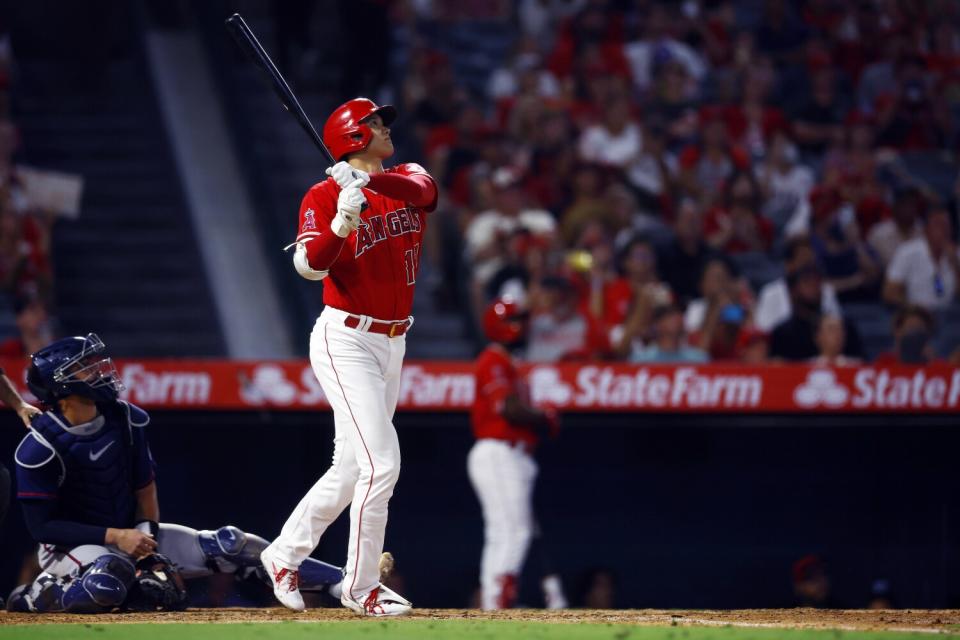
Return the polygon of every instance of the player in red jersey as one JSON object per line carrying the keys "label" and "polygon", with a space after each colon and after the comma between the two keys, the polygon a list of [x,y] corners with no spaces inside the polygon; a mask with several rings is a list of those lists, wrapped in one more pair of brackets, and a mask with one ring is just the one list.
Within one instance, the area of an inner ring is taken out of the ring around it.
{"label": "player in red jersey", "polygon": [[[484,545],[481,563],[481,606],[485,609],[511,608],[516,602],[518,578],[534,533],[533,490],[538,467],[532,454],[542,433],[556,434],[559,423],[557,412],[553,408],[539,409],[531,405],[527,389],[508,350],[521,342],[526,332],[527,313],[516,303],[502,298],[486,308],[482,321],[484,330],[491,343],[479,356],[475,366],[475,398],[471,413],[472,426],[477,441],[468,456],[468,474],[481,504],[485,526]],[[546,575],[541,582],[548,608],[563,608],[567,604],[557,575]]]}
{"label": "player in red jersey", "polygon": [[438,192],[435,182],[419,164],[402,164],[384,170],[382,162],[394,153],[389,127],[397,115],[393,106],[378,106],[366,98],[357,98],[338,107],[324,125],[324,141],[338,162],[327,170],[329,178],[313,186],[302,200],[293,263],[302,277],[323,283],[324,308],[310,336],[310,357],[313,370],[333,409],[335,424],[333,464],[296,506],[279,535],[260,557],[274,581],[275,596],[287,607],[301,611],[305,605],[297,587],[299,564],[313,552],[326,528],[350,505],[350,535],[341,603],[364,616],[402,615],[410,611],[411,603],[380,584],[378,564],[383,546],[389,502],[400,470],[400,450],[392,419],[398,398],[401,366],[405,348],[405,334],[413,323],[411,311],[426,214],[436,208]]}

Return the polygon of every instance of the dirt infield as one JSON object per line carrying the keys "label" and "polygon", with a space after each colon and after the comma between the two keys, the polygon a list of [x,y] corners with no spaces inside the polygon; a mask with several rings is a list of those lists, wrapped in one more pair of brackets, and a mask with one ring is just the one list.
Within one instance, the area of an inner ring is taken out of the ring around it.
{"label": "dirt infield", "polygon": [[[565,610],[561,611],[515,610],[492,612],[462,609],[416,609],[411,617],[419,619],[513,620],[558,623],[595,623],[632,624],[648,626],[727,626],[821,629],[945,631],[960,628],[960,610],[825,610],[803,609],[770,610],[699,611],[677,610]],[[345,609],[315,609],[299,613],[280,608],[264,609],[194,609],[179,613],[131,613],[90,616],[59,614],[24,614],[0,613],[0,625],[22,625],[60,623],[181,623],[243,623],[297,621],[336,621],[357,620],[356,616]]]}

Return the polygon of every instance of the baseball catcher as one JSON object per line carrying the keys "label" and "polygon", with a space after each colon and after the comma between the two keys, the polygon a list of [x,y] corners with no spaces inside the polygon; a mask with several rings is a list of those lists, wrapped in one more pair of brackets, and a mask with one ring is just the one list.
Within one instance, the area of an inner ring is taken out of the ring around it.
{"label": "baseball catcher", "polygon": [[[267,584],[271,583],[260,567],[260,553],[268,545],[264,539],[231,526],[201,531],[175,524],[160,523],[155,464],[147,439],[148,414],[141,408],[117,398],[123,386],[102,341],[95,334],[61,339],[33,354],[26,381],[32,393],[50,409],[35,417],[15,453],[17,493],[29,531],[37,543],[41,575],[31,583],[16,587],[7,601],[8,611],[98,613],[121,609],[148,610],[178,610],[188,605],[183,580],[227,571],[245,577],[253,573]],[[308,558],[300,568],[301,588],[339,596],[342,569]]]}

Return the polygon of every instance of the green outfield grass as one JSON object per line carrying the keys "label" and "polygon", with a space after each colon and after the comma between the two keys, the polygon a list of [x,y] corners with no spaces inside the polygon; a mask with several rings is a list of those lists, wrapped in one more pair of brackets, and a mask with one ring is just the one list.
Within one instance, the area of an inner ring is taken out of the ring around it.
{"label": "green outfield grass", "polygon": [[732,627],[652,627],[605,624],[562,624],[502,621],[434,620],[407,620],[397,621],[361,620],[348,622],[303,622],[212,624],[177,623],[163,624],[57,624],[0,627],[0,638],[14,640],[160,640],[294,640],[320,639],[341,640],[372,640],[380,638],[399,640],[652,640],[900,640],[936,637],[960,639],[960,635],[939,633],[875,632],[826,630],[822,631]]}

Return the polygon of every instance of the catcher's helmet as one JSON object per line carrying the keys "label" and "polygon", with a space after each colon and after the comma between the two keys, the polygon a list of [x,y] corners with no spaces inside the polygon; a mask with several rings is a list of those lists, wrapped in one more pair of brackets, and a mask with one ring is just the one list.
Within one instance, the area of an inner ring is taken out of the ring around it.
{"label": "catcher's helmet", "polygon": [[71,395],[78,395],[102,402],[114,401],[124,388],[112,360],[106,353],[105,345],[99,337],[92,333],[84,337],[68,337],[57,341],[31,355],[31,363],[27,375],[27,384],[32,393],[43,402],[49,404]]}
{"label": "catcher's helmet", "polygon": [[521,304],[508,298],[501,298],[491,303],[484,312],[482,320],[482,328],[490,341],[506,344],[512,344],[517,342],[526,334],[526,322],[528,314]]}
{"label": "catcher's helmet", "polygon": [[387,105],[379,107],[373,101],[366,98],[358,97],[339,106],[328,118],[323,128],[323,141],[335,159],[339,161],[347,154],[365,149],[371,141],[373,134],[370,128],[364,123],[365,119],[373,115],[379,115],[385,126],[389,126],[396,118],[397,112],[393,106]]}

